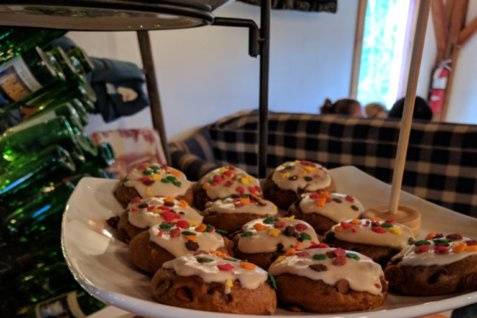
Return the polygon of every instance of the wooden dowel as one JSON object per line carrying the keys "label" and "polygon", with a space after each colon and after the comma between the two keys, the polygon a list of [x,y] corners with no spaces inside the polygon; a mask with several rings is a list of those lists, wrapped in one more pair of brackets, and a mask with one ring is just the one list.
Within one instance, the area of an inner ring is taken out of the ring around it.
{"label": "wooden dowel", "polygon": [[416,93],[421,61],[429,14],[430,8],[430,0],[420,0],[414,38],[409,72],[403,114],[400,130],[397,152],[394,164],[394,169],[391,192],[391,197],[389,207],[390,213],[396,213],[398,208],[402,183],[410,134],[413,116]]}

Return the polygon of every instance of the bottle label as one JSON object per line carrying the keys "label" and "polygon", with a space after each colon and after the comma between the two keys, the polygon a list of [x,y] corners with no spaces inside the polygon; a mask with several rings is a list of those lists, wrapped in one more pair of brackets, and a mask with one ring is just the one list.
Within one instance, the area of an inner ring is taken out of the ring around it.
{"label": "bottle label", "polygon": [[57,117],[59,117],[58,116],[55,111],[50,111],[30,119],[26,120],[15,126],[9,128],[8,131],[10,133],[15,133],[44,122],[46,122]]}
{"label": "bottle label", "polygon": [[47,300],[36,305],[35,310],[35,318],[50,318],[54,317],[71,318],[82,318],[86,316],[82,311],[78,303],[77,298],[76,292],[72,292],[65,294],[61,295],[52,299]]}
{"label": "bottle label", "polygon": [[18,57],[0,66],[0,88],[12,101],[17,102],[21,100],[42,87],[41,85],[33,75],[24,61],[21,57]]}

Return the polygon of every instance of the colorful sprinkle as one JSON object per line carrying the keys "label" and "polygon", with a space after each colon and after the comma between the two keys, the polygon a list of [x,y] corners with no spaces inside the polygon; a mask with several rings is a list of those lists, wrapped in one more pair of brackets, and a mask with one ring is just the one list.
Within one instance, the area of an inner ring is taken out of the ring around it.
{"label": "colorful sprinkle", "polygon": [[354,253],[346,253],[346,257],[353,259],[357,261],[361,259],[360,258],[358,254]]}
{"label": "colorful sprinkle", "polygon": [[278,237],[281,233],[282,232],[278,229],[274,228],[269,228],[267,232],[270,236],[274,237]]}
{"label": "colorful sprinkle", "polygon": [[311,257],[315,260],[320,261],[327,259],[327,256],[324,254],[316,254]]}
{"label": "colorful sprinkle", "polygon": [[213,261],[213,259],[205,257],[198,256],[197,258],[196,256],[197,261],[200,263],[209,263]]}
{"label": "colorful sprinkle", "polygon": [[188,228],[189,226],[189,222],[185,220],[178,220],[176,223],[177,227],[182,228]]}
{"label": "colorful sprinkle", "polygon": [[256,265],[252,263],[248,262],[241,262],[240,265],[240,267],[246,270],[254,270],[256,267]]}
{"label": "colorful sprinkle", "polygon": [[415,251],[415,253],[419,254],[428,252],[430,248],[429,245],[418,245],[420,246],[416,246]]}
{"label": "colorful sprinkle", "polygon": [[447,254],[449,252],[449,248],[448,246],[440,245],[435,245],[434,248],[435,253],[438,254]]}
{"label": "colorful sprinkle", "polygon": [[235,267],[231,264],[227,263],[223,264],[218,264],[217,266],[220,271],[230,271]]}

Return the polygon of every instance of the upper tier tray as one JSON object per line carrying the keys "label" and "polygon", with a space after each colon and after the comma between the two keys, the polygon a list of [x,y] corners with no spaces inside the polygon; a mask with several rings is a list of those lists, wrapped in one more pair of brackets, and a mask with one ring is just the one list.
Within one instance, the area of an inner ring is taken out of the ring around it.
{"label": "upper tier tray", "polygon": [[[170,318],[197,317],[209,318],[228,317],[258,317],[256,316],[225,314],[191,310],[162,305],[152,301],[149,288],[149,279],[132,268],[127,259],[127,246],[114,238],[105,223],[106,218],[120,214],[123,210],[113,196],[112,191],[117,181],[107,179],[83,178],[70,198],[64,214],[62,228],[62,244],[63,252],[69,267],[78,282],[91,294],[104,302],[145,317]],[[277,311],[275,317],[283,317],[291,315],[298,317],[335,317],[385,318],[414,317],[448,310],[477,302],[477,292],[454,295],[444,297],[404,297],[390,294],[384,306],[375,311],[354,313],[325,315],[315,315],[303,313],[290,313],[284,310]],[[423,228],[420,235],[429,231],[448,232],[460,232],[469,237],[477,237],[477,220],[436,205],[403,191],[400,204],[411,206],[422,213]],[[389,201],[390,186],[370,176],[356,168],[348,166],[330,170],[339,191],[355,196],[361,200],[366,208],[385,205]]]}

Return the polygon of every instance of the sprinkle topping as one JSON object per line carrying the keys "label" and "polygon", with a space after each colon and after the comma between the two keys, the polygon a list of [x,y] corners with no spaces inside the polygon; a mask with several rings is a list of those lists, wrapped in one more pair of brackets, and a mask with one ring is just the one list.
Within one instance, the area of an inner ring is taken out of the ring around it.
{"label": "sprinkle topping", "polygon": [[302,191],[307,192],[322,190],[330,186],[331,184],[331,177],[326,169],[320,165],[311,161],[301,160],[286,162],[276,168],[272,176],[272,180],[279,188],[296,192]]}
{"label": "sprinkle topping", "polygon": [[306,193],[302,195],[299,204],[298,203],[300,210],[304,213],[314,213],[322,215],[336,222],[357,218],[364,212],[364,207],[359,200],[347,194],[335,193],[331,193],[327,191],[315,191],[317,192]]}
{"label": "sprinkle topping", "polygon": [[179,221],[171,223],[165,222],[151,227],[149,231],[150,237],[150,241],[155,243],[168,251],[176,257],[199,251],[212,252],[225,246],[224,238],[216,232],[212,226],[206,227],[202,224],[197,225],[184,228],[180,219]]}
{"label": "sprinkle topping", "polygon": [[343,221],[332,227],[331,232],[327,235],[332,235],[338,239],[344,241],[372,245],[387,246],[399,249],[405,248],[409,244],[409,240],[414,238],[411,230],[406,226],[389,221],[376,221],[368,219],[355,219]]}
{"label": "sprinkle topping", "polygon": [[199,276],[207,283],[216,282],[224,284],[224,289],[226,293],[230,293],[234,285],[234,281],[239,281],[242,287],[249,289],[254,289],[258,287],[267,280],[267,272],[251,263],[245,262],[220,253],[200,253],[196,255],[188,255],[182,256],[168,262],[164,263],[163,268],[169,269],[173,269],[177,275],[184,276]]}
{"label": "sprinkle topping", "polygon": [[462,259],[471,255],[477,254],[477,245],[473,239],[467,238],[460,234],[446,234],[431,232],[426,237],[426,239],[414,241],[401,255],[396,256],[396,258],[403,258],[399,264],[410,265],[427,265],[448,264]]}
{"label": "sprinkle topping", "polygon": [[179,227],[187,227],[190,225],[196,225],[201,223],[203,217],[193,208],[188,205],[187,202],[170,197],[155,197],[143,199],[139,197],[137,197],[132,200],[127,209],[129,222],[133,225],[140,228],[147,228],[155,224],[159,224],[164,221],[170,223],[175,223],[179,222]]}
{"label": "sprinkle topping", "polygon": [[207,192],[207,196],[212,200],[234,196],[251,195],[260,196],[263,194],[258,180],[248,174],[243,170],[229,165],[214,170],[208,173],[199,181],[199,185]]}
{"label": "sprinkle topping", "polygon": [[209,212],[220,213],[251,213],[259,215],[276,215],[278,211],[277,207],[272,202],[255,195],[244,195],[242,196],[234,196],[216,200],[212,202],[209,202],[206,204],[205,213],[211,213]]}
{"label": "sprinkle topping", "polygon": [[307,249],[305,253],[298,251],[278,258],[270,267],[269,272],[273,275],[279,275],[284,273],[288,273],[309,278],[313,280],[321,280],[328,285],[337,286],[339,282],[344,280],[349,283],[348,287],[356,291],[366,291],[376,295],[383,293],[380,278],[384,276],[380,266],[367,257],[356,252],[349,251],[339,248],[315,248]]}
{"label": "sprinkle topping", "polygon": [[245,253],[255,253],[274,252],[280,250],[286,250],[291,248],[302,249],[306,248],[313,244],[318,244],[318,239],[316,234],[312,227],[307,223],[303,221],[294,219],[294,217],[283,217],[269,216],[271,217],[262,218],[251,221],[244,225],[239,235],[238,246],[239,250]]}
{"label": "sprinkle topping", "polygon": [[172,195],[173,197],[184,195],[190,186],[190,182],[186,178],[184,174],[178,170],[168,166],[156,163],[144,163],[132,170],[128,175],[125,185],[130,187],[134,187],[143,198],[154,196],[159,196]]}

